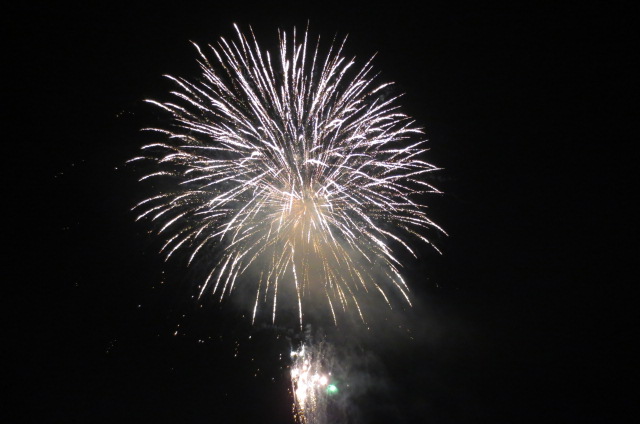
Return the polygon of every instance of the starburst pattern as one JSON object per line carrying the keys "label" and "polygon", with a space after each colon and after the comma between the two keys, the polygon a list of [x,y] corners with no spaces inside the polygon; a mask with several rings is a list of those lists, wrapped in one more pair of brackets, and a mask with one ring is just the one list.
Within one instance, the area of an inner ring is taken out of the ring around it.
{"label": "starburst pattern", "polygon": [[[422,176],[437,169],[422,158],[425,151],[421,131],[397,106],[398,96],[388,97],[390,83],[377,83],[370,60],[358,68],[342,54],[344,43],[333,43],[323,55],[319,42],[310,42],[307,30],[299,41],[296,33],[279,32],[279,48],[274,55],[260,47],[252,31],[249,38],[236,28],[237,39],[231,42],[223,38],[205,54],[196,44],[202,76],[197,82],[168,76],[177,85],[175,102],[148,101],[170,113],[173,126],[149,129],[164,135],[165,141],[143,146],[144,154],[132,160],[151,159],[158,167],[143,178],[168,178],[161,186],[169,188],[136,205],[140,217],[162,222],[158,232],[167,237],[162,250],[169,257],[181,248],[189,251],[189,264],[205,250],[217,247],[221,252],[201,287],[201,295],[209,290],[223,298],[239,284],[255,284],[254,319],[260,304],[269,304],[275,321],[280,290],[292,290],[302,326],[304,299],[324,300],[336,321],[336,309],[355,310],[364,321],[360,299],[376,292],[391,306],[388,292],[392,288],[410,303],[408,288],[399,271],[400,262],[393,250],[405,248],[411,255],[410,238],[429,243],[424,233],[432,228],[442,231],[427,215],[416,199],[422,193],[439,193]],[[253,267],[256,278],[240,277]]]}

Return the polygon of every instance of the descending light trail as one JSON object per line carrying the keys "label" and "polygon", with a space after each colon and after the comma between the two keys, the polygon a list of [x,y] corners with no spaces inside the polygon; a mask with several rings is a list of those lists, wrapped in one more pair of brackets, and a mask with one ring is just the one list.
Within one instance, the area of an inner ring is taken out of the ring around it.
{"label": "descending light trail", "polygon": [[[164,140],[144,146],[143,155],[132,160],[153,160],[157,169],[140,179],[156,178],[157,194],[135,205],[141,217],[161,222],[158,232],[167,238],[162,250],[168,258],[179,249],[189,250],[189,263],[215,245],[223,253],[212,263],[199,295],[209,291],[223,298],[241,284],[255,284],[254,319],[259,305],[268,304],[275,322],[278,299],[291,292],[302,326],[304,301],[324,302],[337,323],[336,309],[357,312],[363,320],[362,298],[376,292],[391,306],[390,288],[410,303],[408,288],[399,271],[400,262],[395,251],[402,247],[415,256],[409,242],[412,238],[430,243],[423,233],[431,228],[443,231],[427,217],[417,195],[440,192],[421,178],[437,168],[423,160],[424,142],[412,120],[398,109],[397,96],[389,97],[389,83],[377,83],[370,60],[357,69],[354,60],[343,57],[344,41],[322,54],[319,41],[310,43],[307,31],[299,38],[294,28],[292,36],[279,31],[279,50],[274,54],[261,48],[252,32],[248,38],[236,28],[237,40],[231,42],[223,38],[205,54],[196,44],[202,76],[197,82],[168,76],[177,86],[174,102],[147,101],[172,114],[171,127],[148,129],[163,135]],[[256,277],[239,278],[249,271]]]}

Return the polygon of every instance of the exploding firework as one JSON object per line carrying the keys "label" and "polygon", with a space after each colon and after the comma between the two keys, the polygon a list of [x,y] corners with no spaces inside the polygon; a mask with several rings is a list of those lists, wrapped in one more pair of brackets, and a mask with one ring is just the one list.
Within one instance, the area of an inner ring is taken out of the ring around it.
{"label": "exploding firework", "polygon": [[[439,192],[421,178],[437,168],[422,159],[425,149],[420,129],[398,109],[397,96],[389,97],[389,83],[377,83],[370,60],[358,69],[343,53],[344,42],[332,45],[322,54],[319,40],[310,43],[307,31],[300,37],[295,33],[279,32],[279,48],[275,54],[260,48],[252,31],[248,37],[238,30],[235,42],[223,38],[205,54],[196,44],[202,76],[197,82],[168,76],[177,86],[174,103],[148,100],[172,116],[172,126],[148,129],[163,134],[163,141],[143,146],[143,155],[132,160],[153,160],[157,169],[142,178],[165,178],[155,185],[163,189],[134,207],[141,211],[139,217],[161,222],[158,232],[167,238],[161,250],[167,258],[180,249],[189,251],[189,263],[213,248],[221,253],[210,265],[199,295],[209,291],[223,298],[241,284],[253,285],[253,319],[260,305],[267,304],[275,322],[278,299],[288,292],[295,301],[301,326],[303,321],[303,303],[308,299],[325,302],[336,322],[336,310],[357,311],[363,321],[362,298],[376,292],[391,307],[389,292],[394,291],[410,303],[409,290],[399,271],[400,263],[396,251],[402,248],[413,254],[409,241],[413,238],[430,243],[423,233],[432,228],[443,231],[427,217],[418,195]],[[240,277],[250,271],[253,278]]]}
{"label": "exploding firework", "polygon": [[292,364],[290,372],[294,402],[293,409],[295,419],[302,424],[318,424],[326,422],[328,397],[337,393],[337,386],[331,382],[331,373],[325,370],[326,358],[322,348],[323,344],[316,346],[302,344],[299,349],[291,352]]}

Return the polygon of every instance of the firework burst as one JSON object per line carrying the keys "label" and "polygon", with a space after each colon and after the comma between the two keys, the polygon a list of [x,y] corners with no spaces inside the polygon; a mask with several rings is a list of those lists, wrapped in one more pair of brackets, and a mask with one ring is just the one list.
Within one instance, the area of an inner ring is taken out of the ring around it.
{"label": "firework burst", "polygon": [[326,422],[327,404],[328,394],[335,390],[335,385],[330,384],[330,373],[326,373],[323,366],[323,359],[322,344],[313,348],[303,343],[299,349],[291,352],[292,363],[290,374],[294,401],[292,406],[295,419],[302,424],[320,424]]}
{"label": "firework burst", "polygon": [[[210,291],[224,298],[240,284],[255,285],[254,319],[260,305],[267,304],[275,321],[279,295],[282,290],[292,290],[302,326],[304,299],[323,300],[336,321],[336,310],[355,310],[363,320],[362,298],[376,292],[391,306],[388,291],[393,290],[410,303],[408,288],[398,269],[400,264],[393,249],[403,248],[412,254],[410,238],[430,243],[423,233],[431,228],[443,231],[427,217],[416,195],[439,192],[421,178],[437,168],[423,160],[424,142],[412,120],[399,110],[396,97],[387,97],[390,83],[377,83],[370,60],[359,68],[342,54],[344,43],[334,43],[322,54],[319,40],[310,43],[307,31],[299,38],[296,33],[279,32],[279,48],[275,54],[260,48],[252,31],[248,37],[236,28],[237,40],[222,39],[206,53],[197,46],[202,77],[196,82],[168,76],[177,86],[174,102],[147,101],[171,113],[171,127],[148,129],[163,134],[164,141],[143,146],[143,155],[132,160],[154,160],[157,169],[142,178],[167,178],[160,186],[168,188],[136,205],[140,217],[160,222],[159,233],[167,237],[161,251],[168,257],[181,248],[189,251],[189,263],[213,247],[220,251],[200,289],[200,295]],[[255,278],[240,277],[253,267]]]}

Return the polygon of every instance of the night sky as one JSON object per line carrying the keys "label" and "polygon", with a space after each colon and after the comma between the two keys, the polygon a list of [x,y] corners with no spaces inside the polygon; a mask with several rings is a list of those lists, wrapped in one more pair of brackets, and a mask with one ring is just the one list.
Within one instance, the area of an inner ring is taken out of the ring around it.
{"label": "night sky", "polygon": [[628,170],[638,166],[625,149],[638,140],[628,135],[633,128],[630,90],[638,84],[626,59],[638,51],[629,42],[638,36],[631,3],[577,2],[529,6],[424,4],[419,10],[403,2],[390,2],[383,9],[367,3],[279,2],[218,4],[212,1],[199,6],[113,5],[87,7],[80,1],[57,7],[44,2],[5,9],[3,68],[11,74],[4,78],[3,172],[5,176],[4,233],[5,351],[10,352],[3,381],[13,423],[293,423],[287,368],[290,343],[299,337],[295,321],[285,313],[275,328],[266,322],[252,327],[239,301],[193,300],[195,286],[203,280],[204,267],[187,268],[184,255],[164,262],[148,222],[136,222],[130,208],[146,194],[137,169],[124,165],[150,137],[140,132],[141,127],[166,123],[167,116],[141,101],[146,98],[166,99],[172,86],[162,75],[199,76],[191,40],[203,45],[233,35],[233,23],[254,29],[264,48],[275,48],[278,28],[306,27],[327,39],[349,35],[345,53],[362,62],[377,52],[374,63],[382,81],[395,81],[404,110],[426,129],[429,161],[445,169],[429,178],[445,195],[429,197],[430,216],[447,230],[449,237],[432,234],[443,256],[426,246],[403,269],[417,305],[404,311],[380,311],[369,326],[349,323],[338,329],[318,318],[312,327],[340,346],[349,380],[342,382],[340,395],[351,423],[421,423],[624,422],[635,395],[621,389],[631,381],[630,372],[619,365],[631,354],[624,347],[636,335],[623,329],[633,316],[625,310],[628,258],[638,255],[630,212],[635,194]]}

